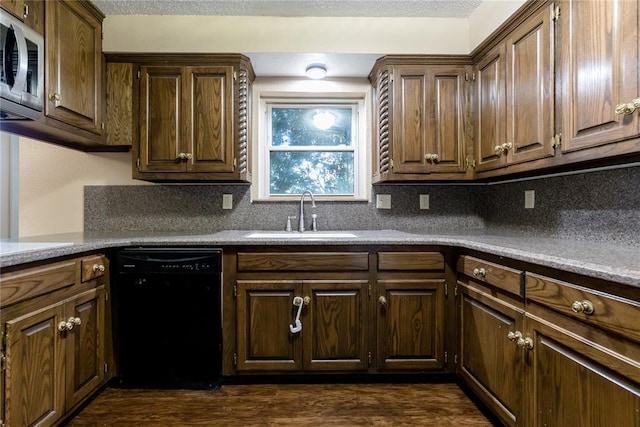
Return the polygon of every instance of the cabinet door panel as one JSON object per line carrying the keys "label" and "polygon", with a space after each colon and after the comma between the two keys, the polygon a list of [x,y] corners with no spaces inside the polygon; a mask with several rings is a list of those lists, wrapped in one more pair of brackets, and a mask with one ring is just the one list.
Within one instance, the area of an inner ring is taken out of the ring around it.
{"label": "cabinet door panel", "polygon": [[[378,333],[378,365],[380,369],[431,369],[443,367],[443,360],[444,280],[407,280],[378,281],[378,292],[379,296],[377,313]],[[384,301],[379,298],[383,297]]]}
{"label": "cabinet door panel", "polygon": [[233,67],[221,67],[217,68],[205,67],[194,67],[189,70],[193,97],[190,108],[191,126],[190,132],[191,142],[188,151],[194,155],[188,166],[188,170],[196,172],[233,172],[233,83],[232,79]]}
{"label": "cabinet door panel", "polygon": [[75,319],[80,319],[80,323],[67,333],[66,367],[67,371],[67,406],[67,411],[94,390],[102,381],[104,377],[104,350],[105,346],[103,325],[105,304],[103,287],[89,291],[70,303],[66,314]]}
{"label": "cabinet door panel", "polygon": [[496,151],[496,146],[506,143],[505,125],[506,121],[505,76],[505,45],[501,44],[490,52],[481,60],[476,69],[476,131],[477,171],[487,170],[505,166],[507,157]]}
{"label": "cabinet door panel", "polygon": [[368,293],[368,280],[359,281],[304,281],[305,296],[310,296],[310,303],[306,308],[303,320],[303,330],[305,369],[320,370],[345,370],[364,369],[368,367],[367,355],[368,351],[367,347]]}
{"label": "cabinet door panel", "polygon": [[182,70],[178,67],[141,67],[140,98],[140,171],[145,172],[178,172],[184,170],[184,164],[177,158],[181,151],[180,142],[180,124],[184,114],[181,108],[182,92]]}
{"label": "cabinet door panel", "polygon": [[558,65],[561,82],[562,152],[572,151],[617,141],[638,135],[640,119],[637,111],[632,115],[615,114],[616,104],[627,103],[640,96],[638,84],[639,45],[638,32],[638,2],[623,0],[591,1],[561,1],[561,14],[557,24],[559,45]]}
{"label": "cabinet door panel", "polygon": [[60,95],[55,99],[47,99],[45,111],[47,116],[97,134],[101,134],[102,116],[102,31],[101,22],[85,10],[78,2],[64,1],[46,2],[46,15],[47,67],[46,75],[47,83],[47,97],[53,94]]}
{"label": "cabinet door panel", "polygon": [[427,98],[429,100],[427,75],[425,68],[414,68],[398,67],[394,70],[393,105],[393,173],[426,173],[426,163],[424,157],[427,145],[426,134],[428,123]]}
{"label": "cabinet door panel", "polygon": [[462,293],[460,320],[461,333],[460,338],[460,362],[461,376],[488,406],[508,425],[516,425],[520,420],[522,401],[523,350],[517,347],[516,343],[506,338],[509,332],[523,332],[523,310],[483,293],[462,285],[461,289]]}
{"label": "cabinet door panel", "polygon": [[292,305],[294,296],[302,296],[302,287],[300,281],[237,281],[237,370],[298,370],[302,368],[302,342],[299,334],[291,334],[289,326],[294,320],[298,308]]}
{"label": "cabinet door panel", "polygon": [[427,154],[438,154],[438,160],[429,162],[430,172],[459,172],[464,170],[465,146],[464,116],[466,109],[464,91],[464,68],[441,69],[436,67],[433,78],[433,89],[431,97],[435,102],[432,114],[433,122],[426,138],[432,139],[428,143]]}
{"label": "cabinet door panel", "polygon": [[513,149],[508,151],[509,163],[522,162],[555,155],[552,143],[554,110],[553,85],[554,65],[552,44],[554,39],[551,21],[551,6],[543,9],[527,21],[525,25],[518,27],[507,39],[507,104],[511,110],[507,113],[507,141],[513,143]]}
{"label": "cabinet door panel", "polygon": [[6,323],[6,358],[6,376],[5,413],[7,425],[50,426],[63,414],[65,401],[64,388],[64,349],[65,343],[62,333],[58,331],[58,323],[64,319],[64,305],[60,304]]}
{"label": "cabinet door panel", "polygon": [[627,356],[634,354],[631,349],[628,355],[617,354],[587,339],[595,335],[582,332],[577,335],[527,315],[526,319],[528,335],[532,337],[534,348],[528,354],[529,361],[526,370],[530,376],[527,382],[532,385],[532,421],[527,425],[538,426],[557,425],[562,419],[562,425],[589,426],[640,426],[640,385],[623,376],[623,372],[631,369],[638,379],[638,360]]}

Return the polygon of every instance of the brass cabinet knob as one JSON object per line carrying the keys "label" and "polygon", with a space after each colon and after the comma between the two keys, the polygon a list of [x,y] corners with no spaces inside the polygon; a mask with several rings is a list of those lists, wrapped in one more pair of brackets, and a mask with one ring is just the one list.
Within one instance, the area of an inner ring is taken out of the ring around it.
{"label": "brass cabinet knob", "polygon": [[49,95],[49,100],[52,101],[60,101],[61,97],[59,93],[52,93],[50,94]]}
{"label": "brass cabinet knob", "polygon": [[593,304],[589,301],[588,300],[578,301],[577,300],[572,303],[571,308],[575,313],[583,313],[589,315],[593,314],[594,312],[594,308]]}
{"label": "brass cabinet knob", "polygon": [[439,155],[437,154],[428,153],[424,155],[425,159],[425,160],[429,161],[438,162],[439,160]]}
{"label": "brass cabinet knob", "polygon": [[305,305],[309,305],[311,301],[311,298],[309,296],[305,296],[303,299],[304,306]]}
{"label": "brass cabinet knob", "polygon": [[512,149],[513,147],[513,143],[511,142],[506,143],[502,144],[502,148],[505,152]]}
{"label": "brass cabinet knob", "polygon": [[105,269],[104,265],[100,264],[94,264],[92,267],[92,271],[95,273],[100,272],[104,272],[105,270]]}
{"label": "brass cabinet knob", "polygon": [[640,109],[640,98],[636,98],[629,103],[618,104],[615,108],[615,113],[618,114],[623,114],[628,115],[633,114],[636,110]]}
{"label": "brass cabinet knob", "polygon": [[178,154],[178,159],[181,160],[186,160],[186,153],[181,152],[181,153]]}
{"label": "brass cabinet knob", "polygon": [[496,145],[494,149],[494,151],[500,154],[503,152],[503,149],[501,145]]}
{"label": "brass cabinet knob", "polygon": [[486,275],[486,270],[483,268],[474,268],[473,273],[474,276],[484,278]]}
{"label": "brass cabinet knob", "polygon": [[68,323],[70,323],[76,326],[78,326],[82,324],[82,322],[80,318],[78,317],[71,317],[68,319]]}
{"label": "brass cabinet knob", "polygon": [[519,337],[516,343],[519,348],[524,348],[528,350],[532,350],[534,346],[533,344],[533,340],[529,337],[525,338]]}
{"label": "brass cabinet knob", "polygon": [[[68,329],[68,323],[64,321],[63,321],[58,324],[58,331],[63,332],[67,331]],[[74,325],[70,326],[73,327],[73,326]]]}
{"label": "brass cabinet knob", "polygon": [[378,300],[379,304],[384,307],[386,307],[388,303],[388,302],[385,296],[380,296]]}
{"label": "brass cabinet knob", "polygon": [[522,339],[522,333],[518,331],[512,332],[514,331],[510,331],[507,336],[507,338],[511,341],[516,342],[520,339]]}

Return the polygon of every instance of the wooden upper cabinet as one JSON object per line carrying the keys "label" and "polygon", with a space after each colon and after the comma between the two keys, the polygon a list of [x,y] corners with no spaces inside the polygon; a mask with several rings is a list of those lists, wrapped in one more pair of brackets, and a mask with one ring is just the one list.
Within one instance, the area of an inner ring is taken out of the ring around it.
{"label": "wooden upper cabinet", "polygon": [[554,155],[553,137],[554,133],[554,60],[553,56],[554,28],[552,21],[553,4],[538,11],[508,35],[506,39],[484,55],[476,66],[476,149],[477,171],[489,170],[507,166],[511,164],[534,160]]}
{"label": "wooden upper cabinet", "polygon": [[46,11],[45,58],[46,63],[45,112],[46,116],[72,126],[98,135],[102,133],[103,120],[102,63],[102,17],[93,13],[82,2],[58,0],[46,2]]}
{"label": "wooden upper cabinet", "polygon": [[[390,57],[380,59],[370,78],[374,87],[375,96],[374,117],[374,129],[376,140],[374,151],[374,182],[382,181],[460,178],[465,172],[467,136],[465,132],[468,116],[465,80],[466,66],[459,61],[451,60],[454,65],[445,65],[445,59],[436,65],[418,57]],[[432,174],[449,174],[440,176]]]}
{"label": "wooden upper cabinet", "polygon": [[497,168],[506,165],[507,159],[497,147],[506,142],[506,133],[505,128],[506,122],[505,67],[505,44],[500,44],[485,55],[476,66],[475,71],[476,108],[475,113],[476,124],[475,131],[476,170],[480,171]]}
{"label": "wooden upper cabinet", "polygon": [[638,32],[639,18],[637,1],[619,0],[595,1],[574,0],[559,2],[560,14],[557,24],[558,40],[557,57],[560,116],[562,120],[562,152],[569,152],[637,137],[640,133],[640,110],[628,115],[616,113],[616,106],[629,103],[640,97],[638,84],[640,52]]}
{"label": "wooden upper cabinet", "polygon": [[[139,77],[134,86],[139,84],[139,99],[134,92],[135,100],[122,107],[115,99],[116,107],[121,107],[122,114],[113,116],[109,124],[128,121],[127,113],[130,103],[139,110],[132,112],[138,120],[130,125],[138,130],[133,143],[133,178],[155,181],[215,180],[249,181],[250,85],[253,79],[253,72],[247,58],[237,55],[229,55],[230,60],[204,55],[194,55],[191,64],[183,57],[162,56],[165,60],[161,61],[159,57],[143,56],[137,59],[133,54],[128,60],[139,61],[143,65],[133,67]],[[114,80],[120,81],[127,80],[115,75],[122,67],[113,65]]]}
{"label": "wooden upper cabinet", "polygon": [[0,8],[4,9],[18,18],[23,21],[26,25],[40,34],[44,36],[44,1],[38,0],[0,0]]}

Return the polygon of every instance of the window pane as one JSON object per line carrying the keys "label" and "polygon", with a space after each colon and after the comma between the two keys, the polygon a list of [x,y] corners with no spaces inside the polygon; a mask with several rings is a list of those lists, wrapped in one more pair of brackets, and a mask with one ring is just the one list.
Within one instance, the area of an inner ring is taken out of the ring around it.
{"label": "window pane", "polygon": [[352,146],[352,109],[345,107],[277,107],[273,106],[271,110],[272,138],[271,145],[276,146]]}
{"label": "window pane", "polygon": [[354,194],[354,157],[353,152],[301,152],[281,151],[270,153],[271,170],[270,177],[270,194],[297,194],[307,189],[317,194]]}

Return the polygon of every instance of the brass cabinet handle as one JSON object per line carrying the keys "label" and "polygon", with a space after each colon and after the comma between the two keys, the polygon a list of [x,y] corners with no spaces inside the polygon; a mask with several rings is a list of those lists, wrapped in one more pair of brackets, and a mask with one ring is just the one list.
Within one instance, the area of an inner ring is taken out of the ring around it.
{"label": "brass cabinet handle", "polygon": [[380,296],[378,300],[379,304],[384,307],[386,307],[388,303],[388,302],[385,296]]}
{"label": "brass cabinet handle", "polygon": [[486,270],[483,268],[474,268],[473,273],[474,276],[484,278],[486,275]]}
{"label": "brass cabinet handle", "polygon": [[[61,321],[58,325],[58,331],[63,332],[69,330],[69,325],[67,322],[63,321]],[[73,325],[71,325],[71,328],[73,328]]]}
{"label": "brass cabinet handle", "polygon": [[303,304],[308,306],[310,304],[311,300],[311,299],[309,296],[305,296],[303,299]]}
{"label": "brass cabinet handle", "polygon": [[571,308],[575,313],[583,313],[587,315],[590,315],[594,313],[594,308],[593,304],[589,301],[588,300],[578,301],[577,300],[572,303]]}
{"label": "brass cabinet handle", "polygon": [[623,114],[628,115],[632,114],[638,109],[640,109],[640,98],[636,98],[629,103],[625,103],[619,104],[615,107],[615,113],[618,114]]}
{"label": "brass cabinet handle", "polygon": [[530,337],[525,338],[519,337],[516,343],[519,348],[524,348],[528,350],[532,350],[534,346],[533,341]]}
{"label": "brass cabinet handle", "polygon": [[182,152],[178,154],[178,159],[182,161],[186,161],[192,159],[193,157],[194,156],[190,153],[186,153]]}
{"label": "brass cabinet handle", "polygon": [[437,154],[428,153],[424,155],[425,159],[425,160],[429,161],[438,162],[439,160],[439,155]]}
{"label": "brass cabinet handle", "polygon": [[507,151],[512,149],[513,148],[513,144],[512,142],[508,142],[500,145],[496,145],[494,149],[495,151],[496,152],[500,154],[505,154]]}
{"label": "brass cabinet handle", "polygon": [[494,151],[500,154],[503,152],[503,149],[501,145],[496,145],[494,149]]}
{"label": "brass cabinet handle", "polygon": [[49,96],[49,100],[52,101],[60,101],[61,97],[59,93],[51,93]]}
{"label": "brass cabinet handle", "polygon": [[100,264],[94,264],[92,267],[92,271],[95,273],[100,272],[104,272],[105,270],[105,269],[104,265]]}
{"label": "brass cabinet handle", "polygon": [[187,160],[191,160],[193,157],[192,153],[185,153],[185,159]]}
{"label": "brass cabinet handle", "polygon": [[519,331],[514,331],[516,332],[510,331],[507,336],[507,338],[511,341],[516,342],[520,339],[522,339],[522,333]]}

